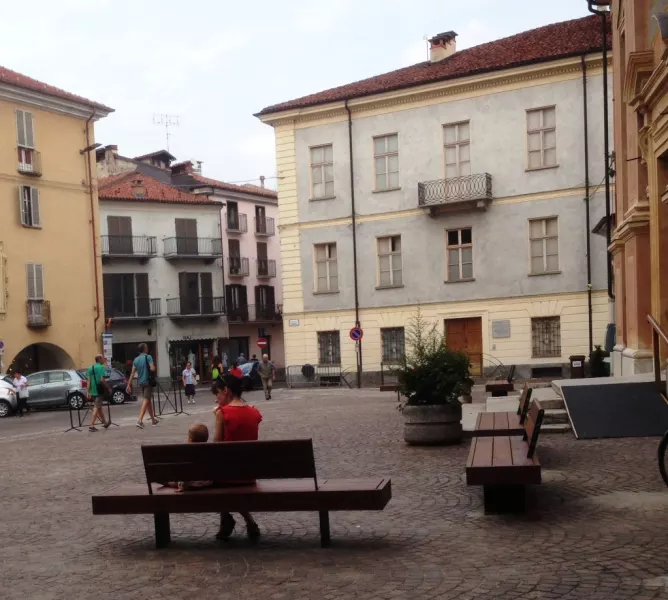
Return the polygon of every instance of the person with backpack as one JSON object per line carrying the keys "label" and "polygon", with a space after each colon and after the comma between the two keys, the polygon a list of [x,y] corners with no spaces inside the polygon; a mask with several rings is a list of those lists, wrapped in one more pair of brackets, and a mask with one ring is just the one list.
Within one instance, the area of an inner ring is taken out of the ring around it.
{"label": "person with backpack", "polygon": [[104,429],[108,429],[110,422],[104,420],[103,403],[105,395],[105,389],[108,385],[107,371],[104,362],[105,360],[102,354],[95,355],[95,363],[87,370],[87,383],[88,397],[93,404],[93,408],[91,424],[89,427],[89,432],[97,432],[98,430],[95,426],[97,419],[103,424]]}
{"label": "person with backpack", "polygon": [[132,381],[137,374],[141,392],[142,403],[136,427],[140,429],[144,428],[143,420],[146,412],[148,410],[151,420],[152,425],[155,426],[159,423],[155,416],[152,404],[152,389],[155,384],[155,373],[156,369],[153,358],[148,352],[148,347],[146,343],[141,343],[138,348],[140,354],[134,359],[131,373],[126,391],[131,394]]}

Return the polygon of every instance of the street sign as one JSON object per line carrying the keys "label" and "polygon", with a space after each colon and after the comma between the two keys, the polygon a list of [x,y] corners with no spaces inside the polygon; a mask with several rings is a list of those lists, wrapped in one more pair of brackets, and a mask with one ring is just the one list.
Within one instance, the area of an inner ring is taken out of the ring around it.
{"label": "street sign", "polygon": [[267,347],[268,343],[266,338],[258,338],[257,342],[257,346],[261,349],[263,349]]}
{"label": "street sign", "polygon": [[359,327],[353,327],[350,331],[349,335],[352,340],[358,342],[356,341],[360,341],[363,337],[363,330]]}
{"label": "street sign", "polygon": [[102,353],[107,362],[108,366],[111,366],[112,356],[112,350],[113,334],[103,333],[102,336],[102,347],[103,351]]}

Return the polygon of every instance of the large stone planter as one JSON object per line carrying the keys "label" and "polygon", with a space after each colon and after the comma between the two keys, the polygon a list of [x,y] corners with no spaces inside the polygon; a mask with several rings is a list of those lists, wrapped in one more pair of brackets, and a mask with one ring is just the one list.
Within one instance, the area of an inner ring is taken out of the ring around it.
{"label": "large stone planter", "polygon": [[462,439],[462,427],[461,423],[462,413],[461,404],[407,406],[402,409],[405,420],[404,435],[405,442],[412,445],[439,445],[460,443]]}

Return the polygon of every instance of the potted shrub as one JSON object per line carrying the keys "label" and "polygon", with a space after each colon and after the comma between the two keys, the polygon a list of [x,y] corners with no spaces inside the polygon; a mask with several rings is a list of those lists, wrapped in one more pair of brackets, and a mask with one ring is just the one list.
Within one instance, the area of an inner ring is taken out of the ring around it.
{"label": "potted shrub", "polygon": [[470,376],[470,362],[466,355],[446,348],[443,337],[437,330],[437,326],[428,324],[418,307],[418,313],[410,319],[406,329],[406,339],[408,350],[400,366],[396,369],[399,390],[407,400],[401,409],[405,419],[404,438],[409,445],[427,445],[459,443],[462,438],[462,428],[461,424],[462,410],[460,397],[469,393],[473,382]]}

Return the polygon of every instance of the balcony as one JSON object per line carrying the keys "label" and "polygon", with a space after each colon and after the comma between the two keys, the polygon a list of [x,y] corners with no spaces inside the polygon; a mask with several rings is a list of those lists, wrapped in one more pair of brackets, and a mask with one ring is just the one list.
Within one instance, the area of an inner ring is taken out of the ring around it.
{"label": "balcony", "polygon": [[191,259],[204,259],[207,263],[223,256],[222,249],[222,242],[220,238],[171,237],[163,239],[164,245],[164,257],[168,260]]}
{"label": "balcony", "polygon": [[260,236],[271,236],[275,235],[275,220],[269,217],[261,218],[255,217],[255,235]]}
{"label": "balcony", "polygon": [[188,317],[210,317],[214,318],[224,314],[224,301],[222,297],[206,297],[184,296],[182,297],[167,299],[167,315],[173,318]]}
{"label": "balcony", "polygon": [[26,304],[27,320],[27,326],[33,328],[43,328],[51,326],[51,321],[50,302],[43,300],[27,300]]}
{"label": "balcony", "polygon": [[271,305],[250,305],[228,308],[227,309],[228,322],[233,323],[280,323],[282,320],[282,305],[277,304]]}
{"label": "balcony", "polygon": [[112,259],[117,258],[130,259],[139,259],[142,263],[157,255],[157,246],[156,237],[148,236],[114,235],[103,235],[101,239],[102,250],[101,251],[103,259]]}
{"label": "balcony", "polygon": [[33,149],[23,148],[19,147],[18,150],[18,164],[17,171],[22,174],[30,176],[39,177],[42,175],[41,153]]}
{"label": "balcony", "polygon": [[246,277],[250,275],[249,268],[249,259],[244,257],[230,256],[228,258],[228,267],[229,265],[228,273],[229,277]]}
{"label": "balcony", "polygon": [[128,306],[119,306],[117,300],[106,296],[104,302],[106,318],[112,318],[114,322],[123,321],[149,320],[161,314],[161,299],[157,298],[139,297],[134,299],[134,302]]}
{"label": "balcony", "polygon": [[432,215],[442,212],[469,210],[486,210],[489,203],[493,198],[492,191],[492,176],[487,173],[484,173],[418,183],[418,203],[420,208],[428,209]]}
{"label": "balcony", "polygon": [[234,213],[226,212],[225,222],[226,224],[226,231],[229,233],[243,233],[247,232],[247,214]]}
{"label": "balcony", "polygon": [[276,276],[276,261],[272,259],[257,259],[257,278],[272,278]]}

